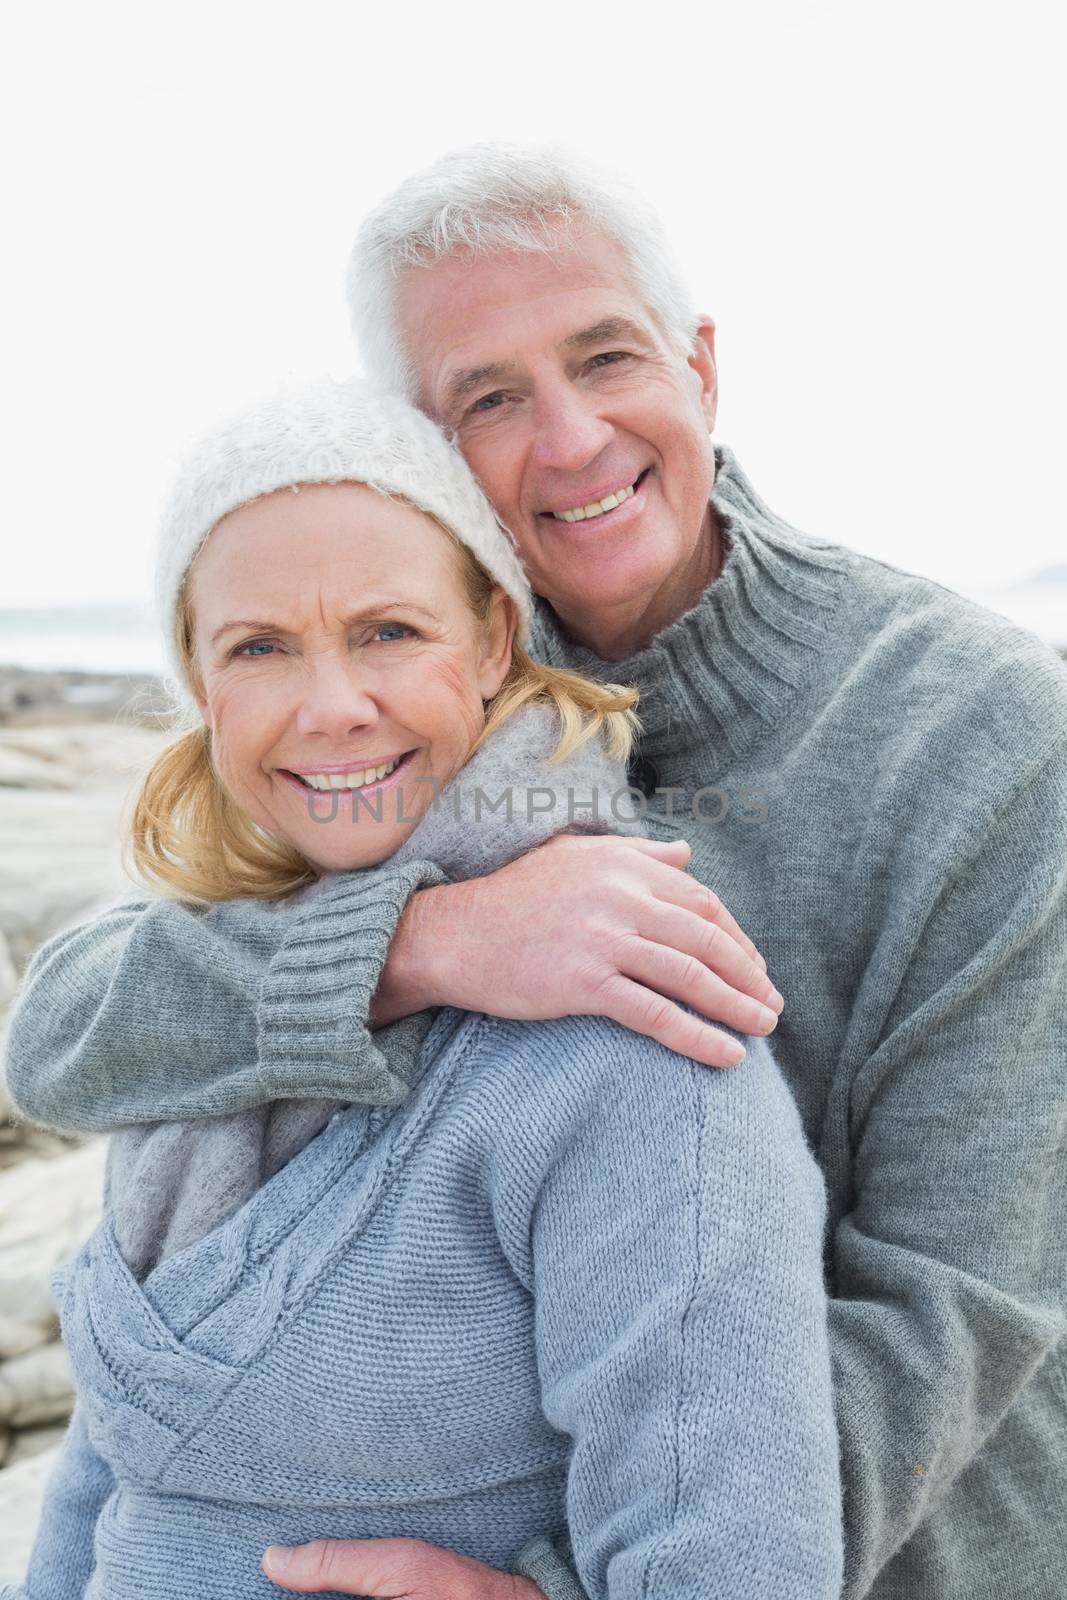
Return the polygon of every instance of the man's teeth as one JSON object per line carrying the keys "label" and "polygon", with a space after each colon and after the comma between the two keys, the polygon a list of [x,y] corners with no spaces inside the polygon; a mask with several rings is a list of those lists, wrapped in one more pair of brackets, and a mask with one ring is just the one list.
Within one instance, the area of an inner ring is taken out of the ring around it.
{"label": "man's teeth", "polygon": [[364,771],[339,774],[296,774],[306,785],[318,790],[345,789],[359,788],[371,782],[380,780],[396,769],[403,757],[399,757],[391,762],[377,768]]}
{"label": "man's teeth", "polygon": [[635,494],[635,485],[631,485],[597,502],[563,512],[553,513],[554,518],[570,523],[595,517],[613,509]]}

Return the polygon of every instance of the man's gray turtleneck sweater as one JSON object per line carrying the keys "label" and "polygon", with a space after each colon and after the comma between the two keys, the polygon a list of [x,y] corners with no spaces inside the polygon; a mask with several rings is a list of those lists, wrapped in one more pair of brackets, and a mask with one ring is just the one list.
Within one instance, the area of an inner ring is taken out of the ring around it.
{"label": "man's gray turtleneck sweater", "polygon": [[[731,453],[720,446],[714,502],[726,541],[724,570],[693,607],[629,660],[605,662],[566,639],[548,605],[539,601],[535,655],[593,676],[636,684],[646,731],[633,772],[653,794],[645,831],[690,840],[693,874],[714,889],[764,954],[787,1003],[773,1042],[827,1183],[830,1210],[826,1262],[845,1501],[847,1599],[1062,1600],[1067,1541],[1067,1196],[1064,1176],[1067,1052],[1067,672],[1054,653],[1022,630],[929,581],[789,527],[760,500]],[[384,955],[407,895],[436,876],[415,863],[369,882],[361,940],[349,952],[343,1013],[292,957],[281,971],[260,928],[244,937],[219,915],[165,907],[150,919],[117,907],[88,944],[75,933],[56,937],[37,954],[11,1034],[10,1091],[25,1116],[59,1127],[100,1130],[160,1117],[210,1116],[285,1096],[386,1099],[407,1092],[364,1025]],[[256,1029],[189,1039],[184,1060],[169,1048],[172,1020],[137,999],[135,976],[146,964],[173,970],[175,1012],[202,986],[260,991]],[[556,1600],[579,1591],[554,1550],[543,1542],[519,1563]],[[65,999],[49,1021],[50,986]]]}

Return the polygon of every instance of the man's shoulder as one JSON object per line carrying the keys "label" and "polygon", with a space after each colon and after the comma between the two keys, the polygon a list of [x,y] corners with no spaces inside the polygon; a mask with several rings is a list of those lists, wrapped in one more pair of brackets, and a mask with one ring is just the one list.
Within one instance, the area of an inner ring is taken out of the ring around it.
{"label": "man's shoulder", "polygon": [[926,635],[931,643],[955,654],[968,651],[985,660],[991,652],[998,658],[1029,659],[1050,667],[1053,675],[1067,682],[1067,664],[1053,647],[1016,622],[936,580],[845,546],[837,546],[844,558],[845,589],[854,607],[870,621],[866,636],[886,641]]}
{"label": "man's shoulder", "polygon": [[1002,746],[1018,742],[1033,750],[1035,740],[1048,750],[1067,739],[1067,663],[1053,647],[1022,626],[936,581],[849,549],[842,596],[845,602],[840,623],[846,681],[884,706],[887,700],[918,729],[925,723],[946,733],[973,724],[994,735]]}
{"label": "man's shoulder", "polygon": [[941,679],[943,688],[962,688],[965,679],[975,685],[1003,684],[1001,701],[1017,691],[1037,707],[1052,706],[1067,711],[1067,662],[1052,646],[1008,618],[944,584],[889,561],[865,553],[848,544],[800,528],[774,511],[758,496],[731,452],[722,450],[728,504],[738,503],[757,529],[780,550],[809,553],[834,576],[838,605],[832,627],[849,665],[872,664],[886,691]]}

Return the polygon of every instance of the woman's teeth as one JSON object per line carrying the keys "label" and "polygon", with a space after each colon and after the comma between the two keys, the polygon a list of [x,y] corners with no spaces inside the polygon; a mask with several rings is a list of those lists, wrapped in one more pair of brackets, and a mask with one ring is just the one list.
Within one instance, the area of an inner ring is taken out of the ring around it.
{"label": "woman's teeth", "polygon": [[362,787],[371,782],[380,780],[396,769],[403,757],[399,757],[391,762],[377,768],[359,772],[327,774],[295,774],[305,785],[317,790],[346,789],[354,789]]}
{"label": "woman's teeth", "polygon": [[563,512],[552,513],[556,519],[571,523],[592,518],[611,510],[635,494],[635,485],[631,484],[625,488],[599,501]]}

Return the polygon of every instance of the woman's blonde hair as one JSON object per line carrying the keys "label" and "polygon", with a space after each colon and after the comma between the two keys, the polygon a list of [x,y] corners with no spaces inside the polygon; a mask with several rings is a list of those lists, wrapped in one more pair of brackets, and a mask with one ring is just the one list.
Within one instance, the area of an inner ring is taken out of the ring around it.
{"label": "woman's blonde hair", "polygon": [[[124,865],[166,898],[213,902],[239,897],[279,900],[317,878],[313,865],[287,841],[268,832],[244,813],[223,788],[211,756],[211,730],[204,724],[181,733],[153,760],[140,785],[124,825]],[[626,762],[641,724],[633,708],[640,697],[636,689],[613,683],[600,683],[573,672],[537,663],[515,640],[510,668],[498,692],[486,706],[486,723],[468,752],[467,760],[520,708],[533,700],[555,705],[561,720],[561,736],[548,764],[559,765],[589,739],[600,737],[612,758]],[[465,597],[478,624],[487,629],[496,582],[470,549],[443,524],[434,520],[456,550]],[[187,572],[178,600],[178,649],[185,678],[202,695],[203,685],[196,654]]]}

